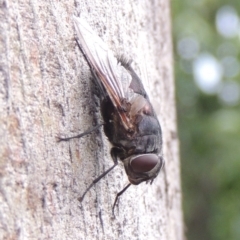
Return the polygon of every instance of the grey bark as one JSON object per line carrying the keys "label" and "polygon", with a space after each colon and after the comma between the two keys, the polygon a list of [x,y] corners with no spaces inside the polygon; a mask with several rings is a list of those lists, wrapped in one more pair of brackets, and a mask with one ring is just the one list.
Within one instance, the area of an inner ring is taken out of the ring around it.
{"label": "grey bark", "polygon": [[[94,1],[90,0],[64,1],[18,1],[2,0],[0,10],[0,170],[0,239],[156,239],[179,240],[184,239],[181,200],[180,171],[175,106],[169,0],[116,1]],[[127,184],[127,177],[121,164],[89,191],[81,205],[77,199],[93,179],[113,164],[109,153],[110,147],[102,129],[83,138],[57,144],[55,137],[59,134],[70,136],[84,131],[101,121],[98,100],[92,91],[91,74],[87,65],[75,42],[72,16],[81,14],[112,49],[133,59],[138,72],[143,75],[147,72],[149,94],[159,117],[163,131],[165,167],[152,185],[141,184],[137,186],[131,186],[121,198],[113,218],[111,210],[115,195]]]}

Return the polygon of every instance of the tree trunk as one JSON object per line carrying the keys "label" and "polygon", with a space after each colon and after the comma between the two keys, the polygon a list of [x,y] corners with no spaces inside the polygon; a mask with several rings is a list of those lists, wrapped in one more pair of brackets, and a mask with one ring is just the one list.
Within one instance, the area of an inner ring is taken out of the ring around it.
{"label": "tree trunk", "polygon": [[[174,92],[171,33],[169,1],[159,0],[90,1],[86,0],[68,1],[18,1],[2,0],[0,12],[0,62],[0,122],[0,174],[1,178],[0,193],[0,239],[156,239],[179,240],[184,239],[181,199],[180,173]],[[115,51],[133,59],[135,68],[144,64],[141,70],[147,74],[148,80],[147,85],[150,97],[157,113],[163,130],[163,148],[165,163],[164,168],[152,185],[141,184],[137,186],[131,186],[120,198],[114,217],[111,210],[116,195],[127,183],[127,177],[121,163],[87,193],[82,204],[77,199],[92,181],[113,164],[109,151],[110,147],[102,129],[82,138],[60,143],[56,141],[56,135],[71,136],[82,132],[102,121],[97,98],[92,90],[92,78],[91,73],[76,43],[72,15],[83,17],[109,46]]]}

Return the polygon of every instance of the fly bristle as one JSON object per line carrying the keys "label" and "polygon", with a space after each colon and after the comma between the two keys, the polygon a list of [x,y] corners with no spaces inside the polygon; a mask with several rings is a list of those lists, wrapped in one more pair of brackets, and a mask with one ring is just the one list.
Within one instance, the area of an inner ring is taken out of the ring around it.
{"label": "fly bristle", "polygon": [[121,55],[116,57],[119,63],[121,63],[121,65],[125,67],[127,69],[129,69],[130,66],[133,61],[133,60],[127,57],[126,55],[122,54]]}

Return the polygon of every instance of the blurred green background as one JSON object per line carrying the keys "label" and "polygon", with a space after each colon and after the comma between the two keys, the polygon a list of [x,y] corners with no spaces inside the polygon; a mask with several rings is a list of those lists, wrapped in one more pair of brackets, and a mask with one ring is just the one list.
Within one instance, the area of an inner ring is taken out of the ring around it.
{"label": "blurred green background", "polygon": [[186,227],[186,235],[189,240],[240,240],[240,85],[240,0],[225,1],[221,0],[172,0],[173,29],[176,89],[177,95],[179,133],[181,149],[181,162],[183,197],[183,203]]}

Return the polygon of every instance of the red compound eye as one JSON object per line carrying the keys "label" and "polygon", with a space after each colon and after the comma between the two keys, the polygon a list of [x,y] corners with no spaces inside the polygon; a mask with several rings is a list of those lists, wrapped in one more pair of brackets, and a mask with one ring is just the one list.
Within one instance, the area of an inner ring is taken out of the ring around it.
{"label": "red compound eye", "polygon": [[142,173],[151,171],[157,164],[159,161],[159,159],[157,155],[153,154],[146,154],[138,156],[133,159],[132,160],[130,164],[134,172],[137,172]]}

